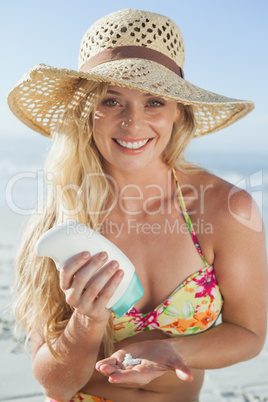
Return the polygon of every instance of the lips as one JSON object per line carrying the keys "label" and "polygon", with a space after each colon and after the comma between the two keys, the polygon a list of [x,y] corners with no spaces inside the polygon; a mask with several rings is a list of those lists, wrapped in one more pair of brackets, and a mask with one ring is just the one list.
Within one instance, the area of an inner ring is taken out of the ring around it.
{"label": "lips", "polygon": [[117,139],[114,139],[115,142],[119,145],[124,148],[131,149],[139,149],[141,148],[148,143],[150,139],[135,141],[125,141]]}

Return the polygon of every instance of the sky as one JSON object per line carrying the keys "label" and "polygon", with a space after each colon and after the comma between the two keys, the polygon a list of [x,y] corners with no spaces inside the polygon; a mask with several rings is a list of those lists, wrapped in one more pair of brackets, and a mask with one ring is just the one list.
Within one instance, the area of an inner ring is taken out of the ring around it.
{"label": "sky", "polygon": [[7,141],[15,140],[36,141],[47,141],[15,118],[8,108],[6,100],[8,93],[28,70],[36,64],[43,63],[53,66],[77,70],[78,54],[82,37],[91,24],[104,15],[123,8],[139,8],[160,13],[172,18],[180,28],[184,38],[186,53],[186,59],[184,69],[186,79],[196,85],[211,91],[235,98],[255,101],[256,108],[251,114],[228,128],[193,141],[192,148],[199,152],[207,151],[266,154],[268,147],[268,122],[267,103],[268,83],[267,77],[268,65],[268,54],[267,50],[268,28],[267,20],[268,4],[267,0],[186,0],[163,1],[149,0],[98,1],[82,0],[47,0],[43,1],[33,0],[4,0],[0,6],[0,51],[1,57],[0,70],[1,74],[0,97],[0,140],[3,147]]}

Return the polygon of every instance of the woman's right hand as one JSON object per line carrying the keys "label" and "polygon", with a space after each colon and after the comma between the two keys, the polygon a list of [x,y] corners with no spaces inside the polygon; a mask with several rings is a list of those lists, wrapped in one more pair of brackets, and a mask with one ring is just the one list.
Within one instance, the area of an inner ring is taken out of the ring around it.
{"label": "woman's right hand", "polygon": [[118,261],[111,261],[105,264],[108,258],[107,252],[102,252],[93,256],[86,251],[71,258],[60,270],[60,286],[66,297],[66,301],[70,306],[75,308],[79,313],[87,316],[96,322],[100,322],[107,321],[110,315],[110,311],[105,307],[123,278],[124,272],[119,267]]}

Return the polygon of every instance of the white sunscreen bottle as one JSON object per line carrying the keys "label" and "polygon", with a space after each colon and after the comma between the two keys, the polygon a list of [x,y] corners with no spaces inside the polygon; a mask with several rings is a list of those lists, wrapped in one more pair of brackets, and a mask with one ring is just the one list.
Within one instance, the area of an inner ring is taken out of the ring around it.
{"label": "white sunscreen bottle", "polygon": [[135,303],[142,297],[144,291],[137,275],[135,272],[135,267],[123,252],[109,240],[97,232],[85,225],[73,220],[68,221],[52,228],[42,235],[39,239],[36,245],[35,249],[37,256],[50,257],[54,261],[58,270],[71,258],[77,254],[88,250],[92,256],[102,251],[106,251],[108,255],[107,263],[112,260],[116,260],[119,264],[120,269],[124,270],[124,275],[122,280],[115,292],[107,304],[106,307],[114,312],[117,318],[123,315],[132,308]]}

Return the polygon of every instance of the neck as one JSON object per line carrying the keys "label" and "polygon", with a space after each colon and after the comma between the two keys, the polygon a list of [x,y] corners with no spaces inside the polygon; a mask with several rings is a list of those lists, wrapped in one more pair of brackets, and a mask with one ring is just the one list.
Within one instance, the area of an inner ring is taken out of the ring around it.
{"label": "neck", "polygon": [[117,195],[116,198],[115,209],[126,215],[138,215],[152,213],[160,208],[166,200],[174,197],[175,187],[172,171],[167,165],[162,162],[160,166],[149,167],[140,171],[132,172],[113,170],[115,169],[107,169],[106,173],[113,177],[113,181]]}

